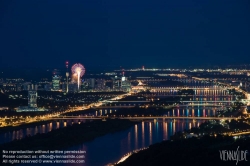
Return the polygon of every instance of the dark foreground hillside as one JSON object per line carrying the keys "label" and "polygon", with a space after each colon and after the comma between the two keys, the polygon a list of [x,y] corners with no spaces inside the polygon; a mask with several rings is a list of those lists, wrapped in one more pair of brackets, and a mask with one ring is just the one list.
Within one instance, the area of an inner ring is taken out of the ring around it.
{"label": "dark foreground hillside", "polygon": [[[134,154],[128,158],[125,162],[118,164],[120,166],[190,166],[205,166],[212,166],[214,165],[219,166],[223,166],[238,165],[238,166],[245,165],[250,165],[250,158],[249,154],[250,148],[250,139],[241,139],[236,141],[231,137],[215,137],[217,138],[207,136],[199,139],[195,138],[179,140],[169,141],[165,141],[161,143],[154,144],[147,149]],[[246,156],[248,161],[232,161],[222,161],[220,157],[220,151],[225,150],[236,151],[239,146],[239,151],[243,151],[248,150],[248,154]]]}

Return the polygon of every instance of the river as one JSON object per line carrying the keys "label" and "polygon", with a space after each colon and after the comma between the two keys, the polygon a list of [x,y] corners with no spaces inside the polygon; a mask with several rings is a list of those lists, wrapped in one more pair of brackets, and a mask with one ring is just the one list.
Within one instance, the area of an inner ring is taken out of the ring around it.
{"label": "river", "polygon": [[[205,121],[203,120],[199,120],[195,121],[189,120],[167,120],[165,121],[159,121],[155,122],[151,121],[147,121],[141,122],[127,130],[114,133],[115,134],[108,134],[104,136],[96,138],[92,141],[81,144],[82,145],[75,146],[64,150],[81,150],[86,151],[85,160],[84,166],[103,166],[109,163],[114,163],[118,161],[123,155],[128,153],[136,149],[139,149],[144,147],[148,147],[149,145],[169,139],[171,135],[178,131],[182,131],[185,129],[189,129],[192,127],[196,127]],[[53,164],[56,166],[71,166],[71,164]],[[19,165],[25,165],[24,163]]]}

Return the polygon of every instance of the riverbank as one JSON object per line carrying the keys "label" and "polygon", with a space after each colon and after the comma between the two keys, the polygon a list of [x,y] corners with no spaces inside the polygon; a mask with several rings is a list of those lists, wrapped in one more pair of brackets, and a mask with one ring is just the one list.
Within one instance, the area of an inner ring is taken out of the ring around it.
{"label": "riverbank", "polygon": [[29,123],[22,124],[18,126],[10,126],[0,127],[0,134],[8,132],[16,131],[22,129],[24,129],[28,127],[34,127],[34,126],[46,124],[52,122],[56,120],[47,120],[45,121],[37,121]]}
{"label": "riverbank", "polygon": [[[250,128],[250,126],[246,120],[216,121],[212,120],[201,124],[198,128],[192,128],[189,130],[185,130],[181,132],[176,132],[172,137],[171,135],[171,140],[151,145],[148,149],[135,153],[128,157],[124,162],[117,164],[118,166],[137,165],[166,165],[161,163],[167,163],[167,165],[211,165],[215,163],[219,165],[235,165],[235,161],[228,162],[222,161],[220,151],[224,150],[233,151],[237,151],[238,146],[239,149],[245,151],[250,149],[250,138],[241,134],[248,132]],[[238,164],[242,165],[249,164],[249,163],[245,161]],[[241,137],[241,139],[236,139],[236,135]],[[249,160],[250,158],[249,154],[247,160]]]}
{"label": "riverbank", "polygon": [[11,142],[0,145],[0,149],[13,150],[20,150],[24,149],[33,150],[47,150],[64,149],[88,141],[90,141],[96,138],[104,135],[109,133],[113,133],[127,129],[133,126],[137,122],[132,122],[128,120],[106,120],[108,121],[95,120],[95,121],[78,124],[73,124],[72,126],[68,126],[63,128],[57,129],[47,133],[41,134],[39,133],[33,136],[27,136],[23,139],[19,140],[15,140]]}
{"label": "riverbank", "polygon": [[[138,165],[151,166],[155,165],[160,166],[166,165],[170,166],[183,165],[187,166],[192,165],[192,166],[197,165],[214,165],[214,164],[222,166],[227,165],[235,165],[237,161],[223,161],[220,155],[220,151],[225,150],[237,152],[237,147],[239,151],[245,151],[250,149],[250,139],[244,139],[234,140],[234,137],[222,136],[213,137],[205,136],[201,138],[195,138],[176,140],[163,141],[163,142],[152,145],[147,149],[138,152],[133,154],[127,159],[123,162],[116,165],[119,166],[125,166]],[[249,153],[246,157],[246,161],[238,161],[238,165],[249,165],[250,158]]]}

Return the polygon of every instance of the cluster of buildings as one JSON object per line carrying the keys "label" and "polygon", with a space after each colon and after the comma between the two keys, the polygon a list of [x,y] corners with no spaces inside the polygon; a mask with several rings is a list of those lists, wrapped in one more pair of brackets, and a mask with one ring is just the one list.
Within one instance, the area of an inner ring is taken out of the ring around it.
{"label": "cluster of buildings", "polygon": [[28,85],[28,106],[22,106],[18,107],[16,111],[18,112],[33,111],[47,111],[46,109],[42,108],[38,108],[37,105],[37,85],[31,84],[32,85]]}
{"label": "cluster of buildings", "polygon": [[127,92],[131,91],[131,84],[128,79],[128,78],[123,75],[122,77],[116,77],[118,76],[112,77],[112,89],[115,91],[123,91]]}
{"label": "cluster of buildings", "polygon": [[[80,91],[81,92],[88,92],[90,91],[95,92],[99,92],[110,91],[108,92],[115,91],[122,91],[129,92],[131,89],[131,84],[127,77],[124,76],[120,77],[117,76],[113,77],[109,78],[111,79],[99,78],[88,78],[81,80]],[[77,84],[73,82],[69,82],[67,86],[67,83],[64,81],[62,81],[61,85],[61,90],[64,92],[66,92],[68,86],[68,92],[77,92],[78,90]],[[53,86],[53,81],[52,83],[52,88]],[[54,90],[53,87],[52,90]]]}
{"label": "cluster of buildings", "polygon": [[36,89],[40,91],[59,91],[67,93],[86,92],[103,92],[122,91],[129,92],[131,89],[131,84],[127,77],[123,76],[111,76],[108,78],[95,78],[93,75],[93,78],[87,78],[81,79],[79,89],[78,88],[78,84],[75,82],[71,81],[71,79],[65,78],[59,75],[53,75],[51,80],[47,79],[43,79],[42,81],[36,82],[26,82],[22,79],[10,79],[0,80],[0,91],[3,93],[23,91],[25,91],[29,90],[32,84],[36,84]]}

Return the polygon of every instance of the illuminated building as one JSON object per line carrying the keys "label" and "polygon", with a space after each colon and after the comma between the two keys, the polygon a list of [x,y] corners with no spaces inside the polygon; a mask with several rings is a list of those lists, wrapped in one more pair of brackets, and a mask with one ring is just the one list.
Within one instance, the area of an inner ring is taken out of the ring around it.
{"label": "illuminated building", "polygon": [[90,86],[91,88],[95,88],[95,80],[96,79],[92,78],[90,80]]}
{"label": "illuminated building", "polygon": [[121,83],[121,79],[118,77],[116,76],[112,78],[112,88],[115,92],[116,91],[120,90]]}
{"label": "illuminated building", "polygon": [[22,91],[22,85],[20,84],[16,84],[16,91]]}
{"label": "illuminated building", "polygon": [[93,78],[90,78],[82,80],[81,90],[84,91],[89,91],[93,90],[96,86],[96,80]]}
{"label": "illuminated building", "polygon": [[51,91],[52,87],[53,86],[49,83],[48,83],[44,85],[44,90],[47,91]]}
{"label": "illuminated building", "polygon": [[16,111],[19,112],[27,112],[42,111],[47,111],[46,109],[40,108],[37,107],[37,85],[32,85],[34,84],[28,86],[28,106],[22,106],[18,107]]}
{"label": "illuminated building", "polygon": [[88,83],[85,81],[83,81],[81,87],[81,91],[89,91],[90,89]]}
{"label": "illuminated building", "polygon": [[121,90],[127,92],[131,91],[131,84],[124,75],[121,80]]}
{"label": "illuminated building", "polygon": [[21,107],[17,107],[19,108],[15,111],[20,112],[30,112],[45,111],[49,111],[47,109],[34,107],[20,106]]}
{"label": "illuminated building", "polygon": [[88,84],[90,88],[94,89],[95,87],[95,82],[96,82],[94,78],[89,78],[91,79],[87,79],[86,81]]}
{"label": "illuminated building", "polygon": [[[66,82],[62,84],[62,91],[67,93],[74,93],[78,91],[77,83],[71,82],[70,81],[67,85],[67,82]],[[67,91],[68,89],[68,92]]]}
{"label": "illuminated building", "polygon": [[117,75],[117,73],[116,72],[113,72],[109,73],[105,73],[105,75]]}
{"label": "illuminated building", "polygon": [[0,111],[4,110],[8,110],[10,108],[6,107],[0,107]]}
{"label": "illuminated building", "polygon": [[105,80],[101,79],[97,79],[96,81],[97,83],[95,89],[97,90],[101,90],[99,91],[104,90],[105,90],[106,86],[105,85]]}
{"label": "illuminated building", "polygon": [[72,83],[72,82],[68,84],[68,92],[73,93],[78,92],[78,84],[76,83]]}
{"label": "illuminated building", "polygon": [[57,91],[61,90],[60,89],[60,77],[58,75],[54,75],[56,76],[53,76],[52,81],[52,90]]}
{"label": "illuminated building", "polygon": [[23,83],[22,87],[23,85],[23,90],[28,90],[29,89],[29,85],[32,84],[30,82],[27,82]]}
{"label": "illuminated building", "polygon": [[37,107],[37,85],[32,85],[34,84],[30,85],[29,84],[28,97],[28,106],[31,107]]}

